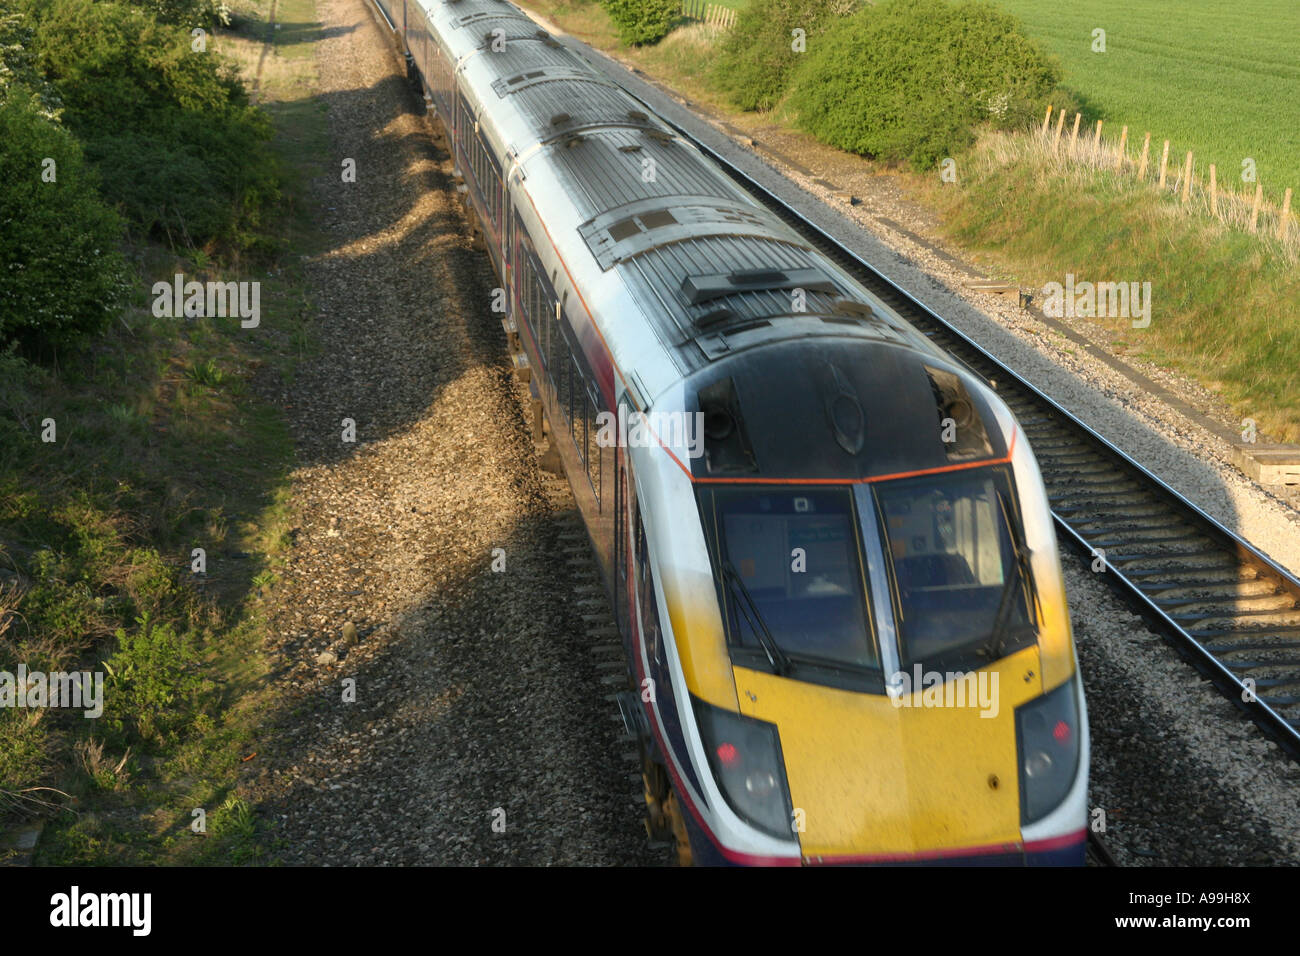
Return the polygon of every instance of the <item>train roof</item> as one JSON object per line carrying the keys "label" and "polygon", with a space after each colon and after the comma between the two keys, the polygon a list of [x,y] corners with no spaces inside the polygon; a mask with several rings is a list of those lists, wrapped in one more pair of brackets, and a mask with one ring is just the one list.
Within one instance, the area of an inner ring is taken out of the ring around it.
{"label": "train roof", "polygon": [[[648,106],[593,68],[581,54],[562,45],[506,0],[420,0],[448,58],[455,63],[480,131],[495,151],[514,189],[524,190],[563,262],[552,262],[539,242],[539,254],[559,285],[568,279],[588,307],[606,345],[645,406],[679,379],[741,350],[789,338],[828,337],[886,341],[939,354],[929,342],[743,191]],[[625,319],[630,308],[642,312],[644,330]]]}

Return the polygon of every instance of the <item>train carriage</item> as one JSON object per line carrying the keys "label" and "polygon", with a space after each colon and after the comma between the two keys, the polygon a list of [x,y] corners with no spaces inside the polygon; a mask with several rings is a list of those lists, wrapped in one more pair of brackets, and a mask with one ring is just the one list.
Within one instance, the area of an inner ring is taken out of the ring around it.
{"label": "train carriage", "polygon": [[376,0],[401,40],[454,152],[475,220],[508,296],[508,319],[596,551],[628,654],[630,689],[619,701],[642,746],[649,827],[676,835],[682,855],[698,862],[792,864],[864,862],[1081,863],[1084,849],[1088,753],[1086,712],[1046,494],[1026,437],[997,395],[755,201],[668,124],[505,0]]}

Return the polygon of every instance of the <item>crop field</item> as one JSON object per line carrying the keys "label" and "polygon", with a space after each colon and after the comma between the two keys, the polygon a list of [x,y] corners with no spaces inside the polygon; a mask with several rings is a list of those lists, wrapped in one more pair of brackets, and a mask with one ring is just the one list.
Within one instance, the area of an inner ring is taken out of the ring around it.
{"label": "crop field", "polygon": [[[1300,35],[1300,3],[1292,0],[1080,0],[1067,4],[1047,0],[995,0],[1003,8],[1021,17],[1028,32],[1063,62],[1064,82],[1108,128],[1128,124],[1130,147],[1150,130],[1155,151],[1165,138],[1171,140],[1171,158],[1194,150],[1198,179],[1206,173],[1209,161],[1218,164],[1220,182],[1240,182],[1243,159],[1253,158],[1267,194],[1275,203],[1286,186],[1300,190],[1300,60],[1295,44]],[[1096,29],[1105,30],[1105,53],[1092,51]]]}

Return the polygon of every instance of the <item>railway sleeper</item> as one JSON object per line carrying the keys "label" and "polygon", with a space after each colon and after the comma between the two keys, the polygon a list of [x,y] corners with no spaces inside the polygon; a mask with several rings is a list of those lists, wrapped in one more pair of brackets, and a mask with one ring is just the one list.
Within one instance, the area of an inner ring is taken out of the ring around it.
{"label": "railway sleeper", "polygon": [[1202,646],[1208,651],[1214,654],[1226,656],[1242,653],[1277,652],[1300,651],[1300,641],[1293,640],[1282,637],[1278,637],[1272,640],[1244,640],[1239,642],[1218,644],[1202,642]]}
{"label": "railway sleeper", "polygon": [[[1036,455],[1049,453],[1055,450],[1070,451],[1089,448],[1087,444],[1080,441],[1062,430],[1059,425],[1054,425],[1049,428],[1044,428],[1032,430],[1026,429],[1030,441],[1033,445]],[[1040,433],[1036,438],[1034,431]],[[1043,434],[1050,431],[1054,434]]]}
{"label": "railway sleeper", "polygon": [[1230,629],[1235,622],[1263,628],[1300,626],[1300,608],[1280,611],[1271,610],[1251,611],[1233,611],[1229,613],[1215,615],[1191,613],[1179,613],[1169,614],[1170,619],[1179,622],[1191,622],[1202,626],[1222,623],[1229,626],[1221,629]]}
{"label": "railway sleeper", "polygon": [[1238,563],[1236,558],[1216,548],[1200,548],[1186,551],[1152,552],[1138,552],[1107,555],[1107,562],[1113,565],[1122,565],[1145,561],[1145,566],[1155,569],[1173,568],[1181,566],[1203,568],[1230,567]]}
{"label": "railway sleeper", "polygon": [[1114,466],[1097,454],[1087,451],[1062,453],[1058,454],[1049,452],[1039,455],[1035,447],[1035,455],[1040,464],[1040,468],[1044,473],[1087,468],[1094,470],[1105,468],[1113,470]]}
{"label": "railway sleeper", "polygon": [[1174,585],[1164,582],[1154,584],[1138,582],[1138,587],[1151,599],[1163,605],[1182,601],[1186,603],[1220,602],[1276,596],[1284,593],[1275,582],[1260,578],[1256,579],[1241,579],[1237,581],[1191,581]]}
{"label": "railway sleeper", "polygon": [[1097,461],[1093,463],[1073,462],[1060,462],[1053,456],[1039,456],[1040,470],[1046,481],[1049,476],[1058,476],[1067,480],[1077,479],[1081,476],[1091,476],[1098,475],[1113,476],[1116,471],[1115,467],[1109,463],[1102,461]]}
{"label": "railway sleeper", "polygon": [[1184,538],[1196,537],[1201,532],[1190,524],[1180,524],[1165,518],[1152,518],[1147,520],[1113,520],[1106,525],[1099,522],[1070,522],[1071,527],[1085,537],[1092,538],[1116,537],[1126,535],[1134,537],[1138,540],[1154,540],[1148,535],[1164,538],[1173,537],[1176,533]]}
{"label": "railway sleeper", "polygon": [[[1286,686],[1300,686],[1300,657],[1278,662],[1266,661],[1225,662],[1225,666],[1234,672],[1250,677],[1255,681],[1256,687],[1272,688]],[[1288,668],[1285,672],[1279,673],[1275,676],[1266,676],[1275,673],[1275,668]],[[1261,672],[1266,672],[1265,676],[1257,676],[1246,672]]]}
{"label": "railway sleeper", "polygon": [[1281,707],[1287,707],[1300,705],[1300,695],[1283,695],[1279,696],[1261,695],[1257,695],[1258,700],[1275,709]]}
{"label": "railway sleeper", "polygon": [[1296,609],[1296,603],[1293,596],[1280,592],[1275,594],[1268,594],[1245,597],[1231,597],[1217,600],[1210,598],[1170,599],[1155,599],[1161,608],[1166,610],[1176,608],[1182,613],[1199,612],[1208,615],[1217,612],[1216,616],[1223,613],[1239,613],[1249,611],[1287,611]]}
{"label": "railway sleeper", "polygon": [[1144,504],[1152,501],[1148,491],[1138,486],[1128,478],[1113,481],[1106,485],[1093,485],[1084,489],[1072,484],[1065,488],[1055,489],[1048,483],[1048,499],[1054,505],[1058,502],[1074,501],[1081,499],[1088,505],[1096,505],[1109,499],[1116,501],[1130,500],[1135,504]]}
{"label": "railway sleeper", "polygon": [[[1084,501],[1076,504],[1061,505],[1054,509],[1060,516],[1067,519],[1072,526],[1095,524],[1116,520],[1116,513],[1114,509],[1103,509],[1094,507],[1090,502]],[[1122,511],[1122,520],[1134,520],[1144,518],[1156,518],[1169,522],[1180,521],[1181,517],[1163,505],[1156,502],[1144,501],[1133,503]]]}
{"label": "railway sleeper", "polygon": [[1144,494],[1149,494],[1148,490],[1140,487],[1129,477],[1118,473],[1113,469],[1108,469],[1103,473],[1098,473],[1094,476],[1077,474],[1073,472],[1063,472],[1054,482],[1049,473],[1045,473],[1044,480],[1049,487],[1058,482],[1082,494],[1089,492],[1098,493],[1111,489],[1122,490],[1133,488],[1140,490]]}
{"label": "railway sleeper", "polygon": [[[1156,579],[1145,583],[1155,587],[1174,587],[1183,586],[1188,583],[1184,578],[1197,582],[1221,582],[1267,580],[1252,566],[1236,562],[1201,567],[1189,566],[1166,568],[1134,569],[1126,570],[1125,575],[1132,579]],[[1134,581],[1141,586],[1144,582],[1139,580]]]}
{"label": "railway sleeper", "polygon": [[1211,540],[1190,528],[1174,534],[1166,533],[1173,530],[1167,526],[1156,526],[1143,528],[1125,528],[1110,530],[1111,537],[1090,537],[1087,533],[1080,531],[1091,546],[1102,548],[1115,548],[1129,545],[1137,546],[1198,543]]}

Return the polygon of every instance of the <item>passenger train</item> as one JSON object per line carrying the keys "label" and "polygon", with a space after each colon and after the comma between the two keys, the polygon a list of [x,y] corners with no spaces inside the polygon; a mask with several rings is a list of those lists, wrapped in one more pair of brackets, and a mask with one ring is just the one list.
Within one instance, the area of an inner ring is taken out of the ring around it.
{"label": "passenger train", "polygon": [[649,831],[675,840],[684,863],[788,865],[863,863],[1082,864],[1085,852],[1089,741],[1084,699],[1052,521],[1042,480],[1024,432],[994,392],[744,192],[672,126],[506,0],[376,0],[443,128],[483,242],[508,296],[507,333],[590,533],[627,651],[630,689],[618,697],[629,729],[641,742]]}

